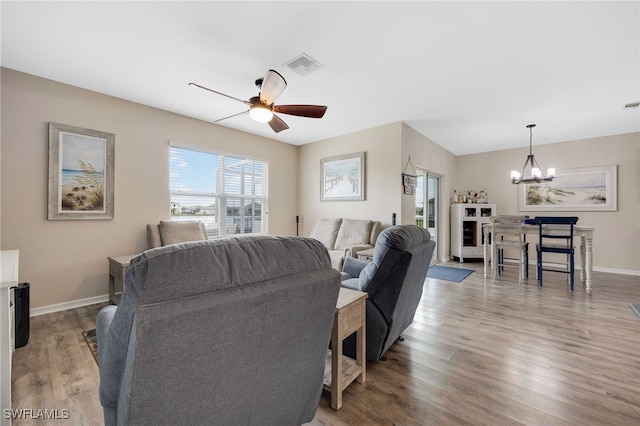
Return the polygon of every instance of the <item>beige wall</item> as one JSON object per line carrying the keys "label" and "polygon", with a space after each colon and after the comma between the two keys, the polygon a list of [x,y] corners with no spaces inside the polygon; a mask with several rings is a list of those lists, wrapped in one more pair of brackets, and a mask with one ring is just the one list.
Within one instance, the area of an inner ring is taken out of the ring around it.
{"label": "beige wall", "polygon": [[[145,224],[169,218],[168,170],[168,141],[175,141],[191,146],[266,160],[270,163],[269,208],[269,234],[294,234],[296,209],[298,204],[297,147],[167,112],[2,68],[1,187],[1,249],[20,249],[20,280],[31,283],[31,308],[106,295],[108,279],[108,256],[138,253],[146,248]],[[47,221],[48,142],[48,122],[56,122],[115,134],[115,218],[111,220]]]}
{"label": "beige wall", "polygon": [[[168,141],[265,160],[270,162],[269,208],[269,234],[295,234],[295,215],[301,216],[300,235],[308,235],[315,221],[322,217],[346,217],[378,220],[389,226],[393,212],[397,214],[397,223],[413,223],[415,199],[402,193],[401,177],[410,156],[414,165],[441,177],[440,217],[443,231],[438,240],[438,258],[449,258],[449,197],[452,189],[485,189],[501,214],[518,214],[517,187],[509,182],[509,170],[520,167],[528,152],[525,148],[457,157],[403,123],[394,123],[298,147],[249,134],[6,69],[1,69],[2,116],[0,144],[0,248],[20,250],[20,279],[32,285],[32,308],[103,296],[107,293],[107,256],[137,253],[146,248],[144,224],[167,218],[169,214],[168,173]],[[533,147],[536,157],[543,167],[569,168],[611,164],[618,164],[618,212],[577,212],[581,224],[597,227],[594,242],[594,264],[597,269],[640,274],[640,133]],[[115,219],[95,221],[47,221],[48,122],[56,122],[113,133],[116,137],[115,194]],[[366,201],[320,202],[320,159],[361,151],[366,152]]]}
{"label": "beige wall", "polygon": [[[440,232],[437,238],[437,255],[440,260],[450,259],[450,244],[449,231],[450,227],[449,200],[449,194],[451,189],[452,177],[456,175],[456,158],[453,154],[404,123],[402,129],[402,156],[403,168],[406,167],[409,157],[414,166],[440,177],[440,186],[438,218]],[[415,223],[415,196],[403,195],[403,223]]]}
{"label": "beige wall", "polygon": [[[457,157],[404,123],[394,123],[300,147],[300,213],[306,220],[302,235],[308,235],[316,219],[322,217],[338,217],[373,218],[389,225],[392,211],[398,213],[397,223],[414,223],[415,197],[403,194],[399,176],[407,167],[409,155],[414,166],[441,177],[441,189],[439,215],[442,233],[438,237],[438,258],[450,259],[449,216],[449,200],[453,189],[483,189],[489,193],[490,203],[496,203],[498,214],[526,214],[534,216],[540,212],[518,212],[518,186],[510,183],[510,171],[514,168],[521,168],[529,147]],[[640,159],[640,133],[628,134],[536,146],[533,151],[542,167],[554,167],[561,169],[614,164],[618,166],[618,210],[614,212],[562,212],[561,215],[575,214],[580,217],[580,224],[597,228],[594,238],[594,268],[599,271],[640,274]],[[367,151],[367,202],[319,202],[319,163],[321,158],[359,151]]]}
{"label": "beige wall", "polygon": [[[409,156],[414,166],[440,176],[444,195],[448,192],[452,176],[455,172],[455,156],[440,146],[403,123],[394,123],[306,145],[300,146],[300,213],[305,222],[302,228],[302,235],[308,235],[316,220],[323,217],[343,217],[378,220],[387,225],[391,224],[393,212],[397,214],[396,223],[401,224],[415,223],[415,196],[403,194],[401,175],[403,172],[412,173],[413,169],[407,169]],[[366,201],[356,201],[320,202],[320,159],[328,157],[342,155],[361,151],[366,151]],[[440,206],[440,214],[442,234],[438,236],[438,257],[444,259],[448,257],[449,249],[449,210],[448,197],[444,197]]]}
{"label": "beige wall", "polygon": [[[533,153],[542,168],[554,167],[560,169],[610,165],[618,165],[617,182],[617,190],[618,210],[610,212],[561,212],[560,215],[575,215],[579,217],[579,225],[595,227],[594,242],[594,268],[602,271],[640,273],[640,198],[639,194],[640,180],[640,133],[627,134],[559,143],[534,146]],[[454,189],[485,189],[489,195],[489,201],[497,205],[498,214],[526,214],[532,216],[548,214],[534,211],[526,212],[518,212],[518,186],[510,183],[510,170],[515,169],[520,170],[529,151],[527,147],[522,148],[457,157],[456,177],[454,185]]]}
{"label": "beige wall", "polygon": [[[400,175],[401,163],[400,153],[401,123],[394,123],[301,146],[299,150],[299,175],[300,179],[299,194],[299,209],[301,221],[301,235],[309,235],[312,227],[317,219],[327,217],[342,217],[377,220],[387,225],[391,224],[393,212],[397,214],[397,223],[400,223],[401,207]],[[320,160],[324,158],[359,152],[365,151],[365,201],[320,201]]]}

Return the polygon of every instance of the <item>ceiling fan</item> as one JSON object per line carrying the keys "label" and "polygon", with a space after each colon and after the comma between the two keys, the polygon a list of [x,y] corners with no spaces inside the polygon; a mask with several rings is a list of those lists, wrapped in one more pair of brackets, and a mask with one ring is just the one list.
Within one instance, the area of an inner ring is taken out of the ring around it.
{"label": "ceiling fan", "polygon": [[274,70],[269,70],[264,78],[257,79],[255,83],[259,90],[259,95],[251,98],[247,101],[213,90],[195,83],[189,83],[189,84],[243,103],[249,106],[248,110],[219,119],[214,121],[217,122],[247,113],[256,121],[261,122],[268,122],[273,131],[278,133],[289,128],[287,124],[274,113],[279,113],[311,118],[322,118],[327,109],[327,106],[311,105],[274,105],[275,101],[285,89],[287,85],[286,81],[283,76]]}

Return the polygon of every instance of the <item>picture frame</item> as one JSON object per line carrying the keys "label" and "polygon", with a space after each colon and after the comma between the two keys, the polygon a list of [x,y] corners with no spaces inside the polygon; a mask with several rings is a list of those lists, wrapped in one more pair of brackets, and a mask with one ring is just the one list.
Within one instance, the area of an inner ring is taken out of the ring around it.
{"label": "picture frame", "polygon": [[355,153],[321,159],[320,166],[320,197],[321,201],[358,201],[365,200],[365,151]]}
{"label": "picture frame", "polygon": [[49,127],[49,166],[48,189],[48,220],[114,219],[114,182],[115,134],[50,122]]}
{"label": "picture frame", "polygon": [[617,165],[609,165],[592,167],[564,169],[557,170],[555,180],[548,182],[519,185],[519,211],[617,211]]}
{"label": "picture frame", "polygon": [[415,195],[416,193],[416,186],[410,185],[403,185],[405,195]]}
{"label": "picture frame", "polygon": [[402,175],[402,181],[403,185],[408,186],[417,186],[417,176],[404,173]]}

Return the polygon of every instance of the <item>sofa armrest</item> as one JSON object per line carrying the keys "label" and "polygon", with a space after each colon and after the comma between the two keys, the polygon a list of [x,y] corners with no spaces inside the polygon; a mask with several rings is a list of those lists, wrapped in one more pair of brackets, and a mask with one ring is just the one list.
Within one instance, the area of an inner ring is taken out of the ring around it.
{"label": "sofa armrest", "polygon": [[[116,312],[117,306],[110,305],[101,309],[98,314],[96,320],[96,332],[98,351],[98,359],[100,380],[99,395],[100,401],[104,408],[105,421],[115,415],[120,387],[121,371],[124,365],[124,354],[114,354],[114,345],[107,343],[107,336]],[[114,371],[118,361],[121,361],[120,371]]]}
{"label": "sofa armrest", "polygon": [[357,278],[350,278],[341,282],[341,287],[346,288],[347,288],[358,291],[362,291],[361,287],[360,289],[359,281],[361,281]]}
{"label": "sofa armrest", "polygon": [[348,256],[356,258],[358,253],[358,252],[369,249],[373,248],[373,245],[369,244],[359,244],[361,245],[357,245],[351,246],[346,249],[347,251],[347,256]]}
{"label": "sofa armrest", "polygon": [[104,345],[105,338],[110,326],[116,311],[117,306],[113,305],[109,305],[101,309],[98,314],[96,320],[96,333],[98,348],[98,354],[105,353],[106,348],[100,346]]}

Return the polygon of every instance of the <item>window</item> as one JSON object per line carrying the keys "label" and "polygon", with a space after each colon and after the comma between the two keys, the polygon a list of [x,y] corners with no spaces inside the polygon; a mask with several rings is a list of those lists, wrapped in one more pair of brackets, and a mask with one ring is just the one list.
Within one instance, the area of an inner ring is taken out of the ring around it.
{"label": "window", "polygon": [[268,191],[268,163],[250,159],[171,146],[169,154],[171,220],[199,220],[206,223],[209,239],[233,234],[267,233]]}

